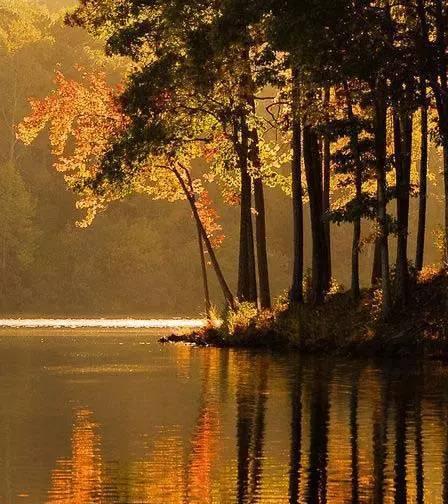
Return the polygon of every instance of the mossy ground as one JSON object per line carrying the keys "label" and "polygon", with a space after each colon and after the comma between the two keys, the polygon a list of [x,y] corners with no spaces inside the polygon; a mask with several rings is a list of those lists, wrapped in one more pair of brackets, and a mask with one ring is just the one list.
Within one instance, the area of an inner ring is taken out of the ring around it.
{"label": "mossy ground", "polygon": [[173,335],[163,341],[185,342],[203,346],[264,348],[271,349],[298,349],[304,352],[361,355],[413,356],[420,357],[424,355],[448,360],[448,276],[446,272],[432,268],[428,268],[410,281],[407,304],[402,307],[395,306],[393,314],[387,321],[383,321],[381,315],[381,290],[364,290],[360,301],[354,302],[349,292],[330,294],[323,305],[315,307],[307,305],[292,307],[281,305],[274,310],[260,313],[249,305],[243,305],[236,313],[228,314],[220,328],[208,327],[189,335]]}

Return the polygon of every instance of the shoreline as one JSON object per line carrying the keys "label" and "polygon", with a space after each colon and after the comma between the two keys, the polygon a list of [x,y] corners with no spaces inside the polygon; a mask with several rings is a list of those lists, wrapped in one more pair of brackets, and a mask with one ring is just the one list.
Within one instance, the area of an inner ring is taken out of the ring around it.
{"label": "shoreline", "polygon": [[272,339],[267,339],[264,334],[248,339],[239,339],[234,341],[218,336],[214,330],[204,330],[204,331],[179,334],[173,333],[158,339],[160,344],[180,344],[189,345],[200,348],[236,349],[286,353],[291,352],[307,355],[348,357],[353,358],[404,358],[437,360],[448,363],[448,343],[435,340],[428,345],[420,335],[411,340],[407,335],[400,334],[377,336],[367,341],[348,340],[344,345],[336,346],[333,341],[321,339],[317,344],[295,344],[284,338],[276,336]]}
{"label": "shoreline", "polygon": [[293,308],[286,305],[272,312],[256,313],[244,307],[245,313],[233,315],[233,319],[224,322],[221,328],[210,327],[181,334],[174,333],[160,339],[160,343],[183,343],[200,347],[239,348],[284,351],[292,350],[307,354],[337,355],[367,357],[397,357],[426,358],[448,361],[448,277],[447,272],[432,270],[410,284],[408,304],[401,309],[395,308],[393,315],[386,321],[382,321],[378,308],[378,290],[364,290],[358,303],[353,301],[349,292],[330,294],[324,304],[318,306],[302,305]]}

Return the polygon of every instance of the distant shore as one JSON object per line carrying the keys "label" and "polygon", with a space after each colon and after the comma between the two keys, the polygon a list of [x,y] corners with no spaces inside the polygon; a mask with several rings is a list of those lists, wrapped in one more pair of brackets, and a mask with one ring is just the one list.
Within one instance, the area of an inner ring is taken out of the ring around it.
{"label": "distant shore", "polygon": [[200,329],[206,324],[206,320],[202,319],[173,318],[167,319],[143,319],[123,318],[121,319],[115,318],[26,318],[11,318],[7,319],[0,319],[0,328],[53,328],[76,329],[88,328],[123,329]]}

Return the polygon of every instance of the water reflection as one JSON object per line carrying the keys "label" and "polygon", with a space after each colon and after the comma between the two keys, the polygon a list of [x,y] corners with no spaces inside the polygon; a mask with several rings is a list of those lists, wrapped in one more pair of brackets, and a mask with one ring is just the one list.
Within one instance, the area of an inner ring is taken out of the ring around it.
{"label": "water reflection", "polygon": [[[360,503],[448,503],[448,370],[440,364],[383,364],[278,356],[252,353],[167,347],[162,350],[153,342],[142,351],[141,336],[134,342],[121,340],[105,343],[103,338],[58,343],[54,338],[48,346],[29,348],[9,341],[7,348],[0,343],[0,357],[8,364],[0,376],[0,472],[0,503],[21,502],[56,504],[136,503],[165,504],[251,503],[331,504]],[[91,375],[79,369],[91,366],[105,371]],[[115,365],[129,368],[129,373],[109,373]],[[54,369],[67,369],[65,373],[52,373]],[[152,369],[146,374],[132,369]]]}
{"label": "water reflection", "polygon": [[238,457],[237,490],[237,503],[257,502],[260,491],[260,487],[262,479],[265,419],[268,381],[269,362],[267,358],[257,358],[253,363],[240,355],[236,362],[237,388],[236,392],[237,412],[237,435]]}
{"label": "water reflection", "polygon": [[219,363],[215,360],[220,356],[215,352],[203,353],[203,374],[199,407],[199,412],[193,434],[188,458],[186,494],[185,502],[198,503],[205,503],[212,502],[213,488],[213,468],[217,461],[218,442],[220,434],[219,399],[216,388],[219,383],[220,372]]}
{"label": "water reflection", "polygon": [[72,441],[72,455],[70,459],[59,459],[56,464],[56,468],[52,471],[50,479],[51,483],[47,504],[57,503],[64,504],[87,504],[100,501],[96,498],[103,493],[102,461],[100,451],[100,441],[96,431],[96,426],[92,419],[92,413],[85,409],[80,409],[74,414]]}

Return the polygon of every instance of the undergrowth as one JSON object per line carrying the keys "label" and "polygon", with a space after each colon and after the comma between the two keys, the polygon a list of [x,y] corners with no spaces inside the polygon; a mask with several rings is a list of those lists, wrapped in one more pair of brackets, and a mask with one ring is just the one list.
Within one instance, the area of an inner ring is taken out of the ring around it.
{"label": "undergrowth", "polygon": [[235,311],[229,311],[223,315],[221,325],[212,325],[192,335],[172,337],[168,341],[188,341],[197,344],[236,347],[296,348],[306,352],[327,353],[335,352],[373,355],[377,354],[410,355],[428,354],[442,358],[448,355],[448,277],[446,272],[433,267],[428,267],[418,274],[413,274],[409,283],[409,293],[406,305],[402,307],[396,306],[391,317],[385,322],[381,317],[381,290],[363,290],[360,300],[354,301],[349,292],[342,292],[341,286],[334,284],[323,305],[313,306],[307,304],[290,306],[285,295],[280,297],[271,310],[258,310],[252,303],[241,303]]}

